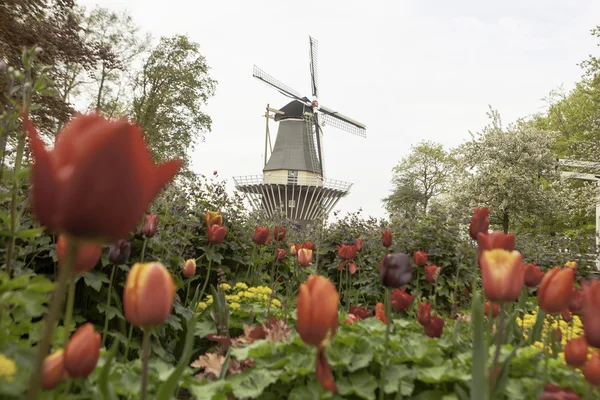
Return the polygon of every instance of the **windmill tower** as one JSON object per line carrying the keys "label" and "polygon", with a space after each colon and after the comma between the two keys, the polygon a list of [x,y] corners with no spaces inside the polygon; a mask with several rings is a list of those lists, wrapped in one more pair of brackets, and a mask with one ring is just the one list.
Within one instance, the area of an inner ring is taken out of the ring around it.
{"label": "windmill tower", "polygon": [[[310,36],[310,64],[312,95],[312,100],[287,86],[255,66],[253,76],[276,89],[293,100],[278,110],[267,107],[266,113],[265,162],[262,175],[234,177],[236,188],[246,194],[253,207],[265,211],[268,216],[281,215],[303,227],[312,221],[329,213],[342,197],[348,194],[353,184],[336,180],[326,179],[324,171],[323,133],[322,126],[329,125],[362,137],[366,137],[366,126],[318,103],[317,41]],[[267,161],[267,152],[270,142],[269,119],[274,119],[279,125],[275,143]]]}

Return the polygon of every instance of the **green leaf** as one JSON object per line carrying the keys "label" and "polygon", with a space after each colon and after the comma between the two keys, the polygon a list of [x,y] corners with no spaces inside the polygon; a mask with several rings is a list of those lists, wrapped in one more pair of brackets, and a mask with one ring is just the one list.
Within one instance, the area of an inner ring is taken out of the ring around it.
{"label": "green leaf", "polygon": [[198,400],[227,400],[227,394],[231,392],[231,387],[230,383],[224,380],[217,380],[204,385],[193,385],[189,387],[191,394]]}
{"label": "green leaf", "polygon": [[41,275],[39,275],[34,277],[31,281],[31,283],[27,286],[27,290],[36,293],[47,293],[51,292],[54,288],[55,284],[51,281]]}
{"label": "green leaf", "polygon": [[472,310],[471,321],[473,336],[472,363],[472,377],[471,400],[487,400],[489,395],[487,388],[487,379],[486,375],[487,369],[487,348],[484,336],[484,313],[483,300],[480,292],[476,291],[472,298]]}
{"label": "green leaf", "polygon": [[37,228],[33,228],[31,229],[21,230],[15,234],[17,235],[16,236],[20,238],[27,239],[35,238],[39,236],[45,231],[45,227],[41,227]]}
{"label": "green leaf", "polygon": [[386,372],[384,388],[384,393],[389,394],[395,393],[400,389],[402,396],[410,396],[414,390],[413,376],[412,370],[405,364],[388,365]]}
{"label": "green leaf", "polygon": [[546,314],[542,309],[538,309],[536,320],[536,321],[530,333],[528,342],[529,344],[533,344],[538,341],[540,341],[543,327],[546,315]]}
{"label": "green leaf", "polygon": [[245,397],[255,398],[259,397],[268,386],[277,382],[282,371],[268,371],[270,370],[252,368],[246,370],[240,374],[231,375],[226,379],[231,385],[235,398],[247,398]]}
{"label": "green leaf", "polygon": [[336,384],[340,395],[344,396],[348,396],[353,394],[360,398],[367,400],[375,400],[375,392],[377,388],[377,379],[365,369],[351,374],[347,377],[341,377],[336,380]]}
{"label": "green leaf", "polygon": [[83,278],[86,285],[91,287],[99,292],[103,284],[109,284],[108,278],[103,274],[98,272],[94,273],[90,272],[85,272],[79,276],[83,277]]}
{"label": "green leaf", "polygon": [[[123,320],[124,320],[124,317],[120,309],[117,308],[111,305],[109,309],[108,315],[108,319],[111,320],[116,316]],[[96,307],[99,312],[103,314],[105,314],[106,304],[102,303],[97,303]]]}

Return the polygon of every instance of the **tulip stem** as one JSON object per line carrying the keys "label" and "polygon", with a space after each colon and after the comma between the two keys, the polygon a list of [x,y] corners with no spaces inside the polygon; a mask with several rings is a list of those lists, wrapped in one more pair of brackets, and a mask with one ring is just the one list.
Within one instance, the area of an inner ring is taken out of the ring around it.
{"label": "tulip stem", "polygon": [[144,262],[145,252],[147,244],[148,238],[144,237],[144,240],[141,252],[140,258],[140,262],[142,263]]}
{"label": "tulip stem", "polygon": [[199,297],[198,296],[199,301],[201,300],[205,292],[210,276],[211,269],[213,256],[214,248],[211,244],[209,244],[210,258],[208,259],[208,263],[207,274],[202,290]]}
{"label": "tulip stem", "polygon": [[188,281],[186,293],[186,298],[185,303],[187,308],[189,305],[188,303],[189,299],[189,295],[191,284],[192,279],[190,278],[189,277]]}
{"label": "tulip stem", "polygon": [[67,305],[64,320],[63,320],[65,332],[64,335],[64,346],[68,342],[70,335],[70,328],[72,317],[74,305],[75,290],[76,284],[73,274],[71,274],[68,291]]}
{"label": "tulip stem", "polygon": [[140,400],[145,400],[147,392],[148,368],[148,364],[150,352],[150,332],[148,328],[144,328],[143,331],[142,357],[142,370]]}
{"label": "tulip stem", "polygon": [[[490,387],[494,388],[497,376],[496,372],[496,368],[498,363],[500,352],[503,342],[503,336],[505,313],[504,306],[501,302],[499,305],[499,314],[497,322],[496,335],[496,347],[493,360],[490,381],[491,379],[491,383]],[[492,313],[493,305],[490,301],[489,309]]]}
{"label": "tulip stem", "polygon": [[111,298],[113,282],[116,269],[116,264],[113,264],[110,277],[108,290],[106,306],[105,311],[105,319],[102,338],[102,342],[101,346],[103,347],[105,344],[107,333],[109,317],[109,311],[111,303]]}
{"label": "tulip stem", "polygon": [[124,354],[124,359],[126,362],[128,358],[128,354],[133,331],[133,326],[134,325],[130,324],[127,341]]}
{"label": "tulip stem", "polygon": [[35,362],[29,384],[29,389],[27,395],[28,400],[36,400],[39,394],[44,361],[50,349],[54,331],[54,326],[59,316],[63,303],[65,291],[70,277],[72,273],[73,266],[79,246],[78,240],[69,240],[67,256],[65,263],[59,269],[59,273],[55,288],[44,324],[44,328],[38,348]]}
{"label": "tulip stem", "polygon": [[388,356],[390,329],[393,322],[391,314],[390,301],[390,291],[388,287],[385,287],[385,296],[384,301],[385,309],[385,313],[387,321],[386,327],[385,338],[384,351],[380,376],[379,400],[383,400],[385,395],[384,388],[388,357]]}
{"label": "tulip stem", "polygon": [[416,287],[417,301],[418,299],[417,303],[419,302],[421,298],[420,285],[420,270],[419,266],[417,266],[416,283]]}

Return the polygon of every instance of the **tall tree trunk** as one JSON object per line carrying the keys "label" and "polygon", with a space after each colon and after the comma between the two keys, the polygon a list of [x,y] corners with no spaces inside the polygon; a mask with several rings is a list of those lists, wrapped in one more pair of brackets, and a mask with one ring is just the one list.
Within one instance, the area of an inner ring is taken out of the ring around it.
{"label": "tall tree trunk", "polygon": [[503,214],[503,230],[505,234],[508,234],[509,228],[509,213],[506,211],[504,211]]}
{"label": "tall tree trunk", "polygon": [[105,65],[103,62],[102,68],[100,84],[97,97],[96,110],[97,112],[101,111],[101,108],[102,94],[105,78],[106,76]]}

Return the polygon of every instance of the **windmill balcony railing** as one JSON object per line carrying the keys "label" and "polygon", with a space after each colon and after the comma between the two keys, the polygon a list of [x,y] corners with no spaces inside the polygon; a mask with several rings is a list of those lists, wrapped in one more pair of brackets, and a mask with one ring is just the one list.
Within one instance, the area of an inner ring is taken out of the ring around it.
{"label": "windmill balcony railing", "polygon": [[352,183],[336,180],[328,179],[312,176],[291,177],[283,176],[275,176],[251,175],[249,176],[243,176],[233,177],[235,183],[237,187],[260,185],[267,185],[271,184],[280,185],[292,185],[309,186],[322,187],[326,189],[335,190],[346,192],[352,187]]}

